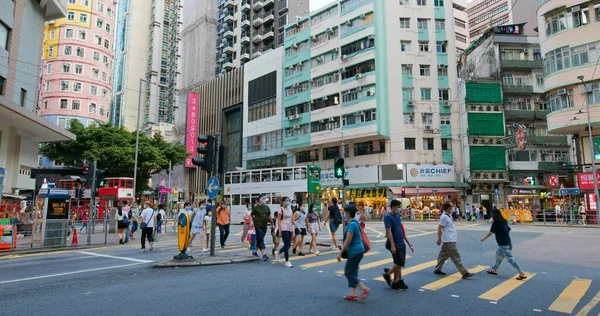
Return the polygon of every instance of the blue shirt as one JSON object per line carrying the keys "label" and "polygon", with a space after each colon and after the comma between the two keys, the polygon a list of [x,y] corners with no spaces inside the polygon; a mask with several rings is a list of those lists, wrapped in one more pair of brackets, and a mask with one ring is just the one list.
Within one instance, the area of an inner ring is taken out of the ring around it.
{"label": "blue shirt", "polygon": [[365,249],[363,242],[362,242],[360,225],[357,220],[354,219],[349,222],[346,227],[346,233],[352,233],[352,239],[347,248],[346,249],[348,255],[354,255],[366,252]]}
{"label": "blue shirt", "polygon": [[386,229],[391,228],[392,233],[394,241],[396,247],[400,247],[405,246],[404,235],[403,235],[401,218],[399,215],[395,215],[389,212],[384,219],[384,224]]}

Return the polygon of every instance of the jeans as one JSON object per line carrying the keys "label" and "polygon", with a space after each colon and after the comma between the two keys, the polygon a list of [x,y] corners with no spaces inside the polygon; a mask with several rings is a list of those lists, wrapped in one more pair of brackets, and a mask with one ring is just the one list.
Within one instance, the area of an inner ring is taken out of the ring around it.
{"label": "jeans", "polygon": [[344,274],[348,281],[348,286],[351,288],[356,288],[360,281],[358,277],[359,265],[365,253],[360,253],[353,255],[349,255],[345,265]]}
{"label": "jeans", "polygon": [[80,233],[83,229],[87,229],[88,225],[87,227],[87,222],[84,222],[82,228],[81,226]]}
{"label": "jeans", "polygon": [[129,227],[126,227],[125,230],[125,242],[128,242],[130,240],[129,231]]}
{"label": "jeans", "polygon": [[267,227],[260,228],[256,227],[255,226],[256,236],[256,241],[257,249],[263,250],[266,249],[265,243],[264,240],[267,230]]}
{"label": "jeans", "polygon": [[157,233],[162,233],[162,226],[163,220],[161,219],[162,220],[158,220],[157,223]]}
{"label": "jeans", "polygon": [[132,224],[131,232],[134,233],[138,230],[138,223],[137,221],[133,221]]}
{"label": "jeans", "polygon": [[284,253],[285,261],[289,261],[289,249],[291,245],[292,232],[290,231],[282,231],[281,234],[283,240],[284,246],[280,249],[279,253]]}
{"label": "jeans", "polygon": [[152,227],[147,227],[143,229],[142,228],[141,237],[141,245],[142,249],[145,249],[145,243],[146,237],[150,243],[150,244],[152,248],[152,244],[154,241],[153,236],[154,228]]}
{"label": "jeans", "polygon": [[492,268],[492,270],[496,271],[499,267],[504,258],[506,258],[509,263],[520,273],[524,273],[522,269],[518,263],[514,258],[511,252],[511,250],[512,246],[499,246],[496,253],[496,262],[495,264]]}
{"label": "jeans", "polygon": [[225,243],[229,235],[230,229],[230,224],[225,224],[227,225],[217,225],[219,226],[220,234],[220,243],[221,247],[225,247]]}
{"label": "jeans", "polygon": [[436,270],[441,272],[442,267],[447,259],[450,258],[455,265],[458,271],[463,275],[467,274],[469,272],[463,267],[460,255],[456,247],[456,242],[444,242],[443,244],[437,260]]}

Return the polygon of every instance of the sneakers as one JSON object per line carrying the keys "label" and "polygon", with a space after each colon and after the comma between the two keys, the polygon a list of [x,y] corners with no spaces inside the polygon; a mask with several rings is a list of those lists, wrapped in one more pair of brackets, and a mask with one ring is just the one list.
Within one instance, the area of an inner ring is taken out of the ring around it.
{"label": "sneakers", "polygon": [[387,269],[384,269],[384,274],[383,272],[382,276],[388,285],[388,286],[392,287],[392,281],[390,275],[388,273],[389,269],[385,268]]}
{"label": "sneakers", "polygon": [[208,252],[208,249],[207,248],[203,248],[203,252]]}
{"label": "sneakers", "polygon": [[402,290],[405,291],[409,288],[408,287],[404,282],[403,280],[398,280],[400,281],[394,282],[393,287],[394,288],[398,290]]}
{"label": "sneakers", "polygon": [[277,252],[275,254],[275,260],[278,261],[280,260],[280,254],[281,253]]}
{"label": "sneakers", "polygon": [[192,245],[189,245],[187,249],[187,250],[191,252],[192,250]]}
{"label": "sneakers", "polygon": [[267,255],[265,253],[262,258],[262,261],[267,261],[269,259]]}
{"label": "sneakers", "polygon": [[434,274],[441,275],[447,275],[446,273],[441,271],[442,270],[434,270]]}
{"label": "sneakers", "polygon": [[335,246],[331,246],[330,249],[331,250],[336,250],[336,247]]}
{"label": "sneakers", "polygon": [[290,261],[286,261],[285,263],[285,267],[292,268],[293,266],[291,262]]}
{"label": "sneakers", "polygon": [[152,245],[149,250],[149,251],[153,251],[154,249],[154,248]]}
{"label": "sneakers", "polygon": [[272,255],[275,256],[275,248],[273,248],[272,251]]}
{"label": "sneakers", "polygon": [[141,248],[141,252],[146,252],[145,248]]}
{"label": "sneakers", "polygon": [[315,256],[316,254],[317,256],[321,254],[322,253],[318,250],[316,250],[315,252]]}
{"label": "sneakers", "polygon": [[464,279],[474,276],[474,274],[467,272],[466,274],[462,275],[463,280]]}
{"label": "sneakers", "polygon": [[292,251],[293,254],[296,254],[297,250],[296,252],[296,248],[293,248]]}
{"label": "sneakers", "polygon": [[305,254],[301,252],[298,252],[298,256],[305,256]]}
{"label": "sneakers", "polygon": [[253,252],[252,254],[253,256],[258,258],[259,257],[257,253],[258,252]]}

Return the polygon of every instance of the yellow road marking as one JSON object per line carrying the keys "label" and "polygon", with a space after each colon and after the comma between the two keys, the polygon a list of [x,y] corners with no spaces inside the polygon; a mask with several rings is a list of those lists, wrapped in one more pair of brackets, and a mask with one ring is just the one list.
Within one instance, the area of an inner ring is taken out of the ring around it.
{"label": "yellow road marking", "polygon": [[[428,232],[412,235],[407,235],[408,238],[419,237],[419,236],[430,235],[438,232],[436,231],[430,231],[432,232]],[[374,243],[384,242],[388,239],[379,239],[381,240],[376,240],[370,242]]]}
{"label": "yellow road marking", "polygon": [[504,297],[517,288],[537,274],[535,273],[525,273],[527,278],[523,280],[516,280],[519,274],[508,280],[491,289],[478,297],[481,299],[484,299],[492,301],[497,301]]}
{"label": "yellow road marking", "polygon": [[[359,269],[362,270],[368,269],[383,265],[392,263],[394,259],[390,258],[389,259],[385,259],[373,262],[366,264],[362,265],[361,264]],[[339,270],[335,272],[338,274],[343,274],[344,272],[344,270]]]}
{"label": "yellow road marking", "polygon": [[[333,258],[335,259],[326,260],[308,264],[302,265],[300,266],[303,268],[310,268],[322,266],[331,264],[338,263],[337,258]],[[369,252],[364,254],[364,257],[375,255],[379,254],[379,252]]]}
{"label": "yellow road marking", "polygon": [[574,309],[581,299],[585,294],[591,285],[592,281],[593,280],[577,278],[569,284],[552,304],[548,310],[565,313],[572,313]]}
{"label": "yellow road marking", "polygon": [[[331,254],[336,254],[340,251],[336,250],[332,250],[334,251],[329,251],[321,252],[318,256],[314,254],[307,254],[304,256],[297,256],[291,257],[290,256],[289,261],[292,261],[306,259],[321,256]],[[282,258],[280,261],[284,261],[283,260],[283,254],[281,254],[281,258]]]}
{"label": "yellow road marking", "polygon": [[[433,260],[431,261],[419,264],[418,265],[406,268],[403,268],[401,272],[403,276],[419,271],[435,266],[436,266],[437,262],[437,260]],[[374,279],[374,280],[381,281],[385,281],[383,277],[379,277]]]}
{"label": "yellow road marking", "polygon": [[[460,272],[445,277],[437,281],[433,282],[421,287],[423,289],[434,291],[441,289],[462,280],[462,276]],[[484,266],[478,265],[474,267],[467,270],[471,273],[477,273],[486,269],[490,266]]]}
{"label": "yellow road marking", "polygon": [[586,316],[600,301],[600,290],[593,299],[576,314],[576,316]]}
{"label": "yellow road marking", "polygon": [[16,259],[20,258],[31,257],[40,256],[53,255],[62,254],[73,253],[77,253],[83,251],[93,251],[106,249],[109,247],[97,247],[95,248],[76,249],[66,250],[60,250],[49,252],[44,252],[28,254],[17,254],[2,256],[0,256],[0,260]]}

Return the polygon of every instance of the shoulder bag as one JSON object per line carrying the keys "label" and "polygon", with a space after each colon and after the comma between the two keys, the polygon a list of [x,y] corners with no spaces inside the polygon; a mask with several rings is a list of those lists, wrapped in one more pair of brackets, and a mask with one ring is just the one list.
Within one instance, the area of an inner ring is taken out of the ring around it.
{"label": "shoulder bag", "polygon": [[140,227],[142,228],[140,229],[146,229],[149,222],[152,217],[154,217],[154,211],[153,211],[152,215],[147,221],[142,223]]}

